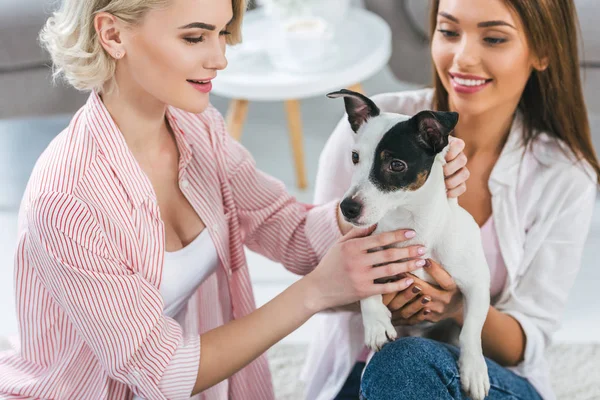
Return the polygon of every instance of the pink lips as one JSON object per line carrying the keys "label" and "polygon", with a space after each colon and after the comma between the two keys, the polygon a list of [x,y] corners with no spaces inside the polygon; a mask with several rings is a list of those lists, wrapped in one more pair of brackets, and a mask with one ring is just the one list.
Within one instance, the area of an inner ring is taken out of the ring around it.
{"label": "pink lips", "polygon": [[[476,93],[482,90],[490,84],[492,80],[486,78],[473,75],[464,74],[458,73],[449,73],[450,77],[451,84],[454,90],[458,93],[467,94],[471,94]],[[485,82],[482,84],[475,84],[475,85],[471,82],[468,85],[465,81],[483,81]],[[454,78],[458,78],[461,82],[456,79]]]}
{"label": "pink lips", "polygon": [[203,93],[209,93],[212,89],[212,84],[211,79],[205,79],[199,80],[197,81],[202,81],[207,83],[199,83],[188,80],[187,82],[191,85],[197,90]]}

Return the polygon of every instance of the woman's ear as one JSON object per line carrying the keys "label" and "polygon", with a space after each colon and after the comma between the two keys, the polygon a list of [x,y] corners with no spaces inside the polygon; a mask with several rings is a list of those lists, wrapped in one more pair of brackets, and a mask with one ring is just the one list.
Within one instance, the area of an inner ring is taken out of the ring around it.
{"label": "woman's ear", "polygon": [[125,54],[125,50],[121,38],[121,23],[113,14],[102,12],[96,15],[94,19],[94,26],[97,33],[98,39],[103,48],[114,58],[117,59],[122,58]]}
{"label": "woman's ear", "polygon": [[549,65],[549,61],[547,57],[540,58],[536,57],[533,62],[533,68],[538,71],[541,72],[547,69]]}

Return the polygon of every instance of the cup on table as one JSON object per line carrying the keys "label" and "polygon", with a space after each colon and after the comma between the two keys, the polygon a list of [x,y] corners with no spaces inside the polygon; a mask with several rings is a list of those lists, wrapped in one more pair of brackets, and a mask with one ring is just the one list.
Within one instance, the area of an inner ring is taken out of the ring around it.
{"label": "cup on table", "polygon": [[306,16],[304,17],[298,17],[285,21],[281,26],[282,30],[284,51],[291,67],[295,67],[299,68],[308,67],[311,63],[318,62],[326,54],[327,48],[330,44],[329,41],[331,34],[329,30],[327,21],[322,18],[313,16]]}

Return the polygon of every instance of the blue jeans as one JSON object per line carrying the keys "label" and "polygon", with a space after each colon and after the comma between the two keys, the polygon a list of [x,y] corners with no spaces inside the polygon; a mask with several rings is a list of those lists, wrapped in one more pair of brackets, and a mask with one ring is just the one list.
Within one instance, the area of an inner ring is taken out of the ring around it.
{"label": "blue jeans", "polygon": [[361,375],[363,370],[365,366],[365,362],[357,362],[354,366],[352,370],[339,393],[337,395],[334,400],[359,400],[359,396],[361,380]]}
{"label": "blue jeans", "polygon": [[[384,346],[381,351],[374,355],[364,372],[360,388],[360,400],[417,400],[468,399],[461,388],[457,362],[460,350],[456,347],[429,339],[406,336]],[[491,360],[486,358],[491,387],[487,400],[519,400],[524,399],[541,400],[540,396],[529,382]]]}

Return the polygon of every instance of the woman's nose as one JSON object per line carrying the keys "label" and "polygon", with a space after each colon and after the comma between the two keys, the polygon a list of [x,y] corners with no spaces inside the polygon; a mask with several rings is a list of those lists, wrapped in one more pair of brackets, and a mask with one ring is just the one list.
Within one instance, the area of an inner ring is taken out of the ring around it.
{"label": "woman's nose", "polygon": [[478,64],[480,59],[478,51],[479,52],[477,44],[474,40],[470,40],[465,37],[463,39],[457,47],[454,59],[456,64],[461,68],[466,68],[474,66]]}
{"label": "woman's nose", "polygon": [[222,70],[229,64],[225,55],[225,47],[220,41],[216,41],[212,46],[209,57],[207,61],[205,66],[207,69]]}

